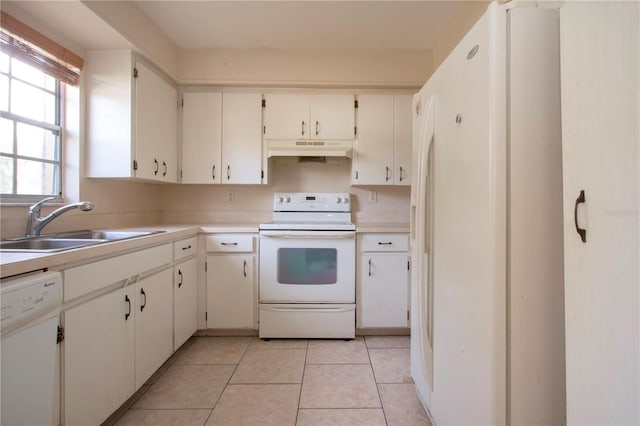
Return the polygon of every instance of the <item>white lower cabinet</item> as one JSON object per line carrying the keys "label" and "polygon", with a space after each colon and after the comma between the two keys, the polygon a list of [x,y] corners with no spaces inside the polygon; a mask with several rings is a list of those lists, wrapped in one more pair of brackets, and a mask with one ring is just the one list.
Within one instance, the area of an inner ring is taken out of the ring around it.
{"label": "white lower cabinet", "polygon": [[174,284],[173,288],[174,296],[174,350],[176,350],[181,346],[194,334],[197,329],[197,260],[193,258],[174,266]]}
{"label": "white lower cabinet", "polygon": [[135,298],[133,285],[104,295],[68,310],[64,313],[65,337],[63,349],[64,358],[64,425],[96,425],[101,423],[125,401],[135,390],[134,375],[134,308]]}
{"label": "white lower cabinet", "polygon": [[360,297],[358,309],[359,328],[409,327],[409,300],[408,293],[410,278],[410,257],[408,251],[408,236],[404,234],[361,234],[359,238],[359,280],[358,284]]}
{"label": "white lower cabinet", "polygon": [[206,275],[207,297],[207,327],[218,329],[256,329],[256,322],[255,313],[257,305],[256,274],[255,236],[251,234],[221,234],[207,237],[207,270]]}
{"label": "white lower cabinet", "polygon": [[[86,425],[101,424],[133,394],[174,352],[174,277],[172,263],[174,250],[171,244],[162,245],[64,270],[64,302],[67,307],[63,307],[64,338],[62,347],[63,359],[63,425]],[[184,267],[185,278],[189,277],[190,287],[196,288],[195,275]],[[194,294],[192,305],[198,300]],[[183,268],[182,262],[176,268]]]}
{"label": "white lower cabinet", "polygon": [[145,278],[136,283],[135,326],[135,381],[136,389],[142,386],[146,381],[162,364],[173,353],[173,278],[172,269],[168,268]]}
{"label": "white lower cabinet", "polygon": [[254,317],[255,303],[254,282],[255,254],[233,254],[229,255],[207,256],[207,328],[254,328]]}

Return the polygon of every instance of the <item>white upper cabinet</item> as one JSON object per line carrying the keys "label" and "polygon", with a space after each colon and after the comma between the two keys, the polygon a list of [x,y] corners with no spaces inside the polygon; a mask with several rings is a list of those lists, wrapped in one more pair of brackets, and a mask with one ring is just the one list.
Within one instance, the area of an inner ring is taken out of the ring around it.
{"label": "white upper cabinet", "polygon": [[222,138],[222,161],[223,167],[222,182],[229,184],[260,184],[262,179],[262,95],[258,93],[223,93]]}
{"label": "white upper cabinet", "polygon": [[221,158],[222,124],[222,94],[218,92],[187,92],[183,94],[182,129],[182,183],[202,184],[211,183],[221,183]]}
{"label": "white upper cabinet", "polygon": [[87,121],[87,177],[134,178],[165,182],[177,182],[177,91],[173,83],[147,62],[129,50],[87,51],[85,69]]}
{"label": "white upper cabinet", "polygon": [[264,134],[266,139],[321,139],[332,140],[343,139],[350,140],[354,138],[355,115],[354,110],[354,96],[350,94],[268,94],[264,96],[266,101],[265,114],[265,125]]}
{"label": "white upper cabinet", "polygon": [[358,96],[357,121],[358,125],[354,154],[352,179],[354,184],[373,185],[410,185],[411,169],[411,95],[366,94]]}
{"label": "white upper cabinet", "polygon": [[411,183],[411,173],[412,133],[412,117],[411,113],[412,101],[412,95],[395,95],[394,101],[394,185],[404,185],[409,186]]}
{"label": "white upper cabinet", "polygon": [[262,94],[256,93],[184,92],[183,97],[182,136],[182,183],[262,184]]}

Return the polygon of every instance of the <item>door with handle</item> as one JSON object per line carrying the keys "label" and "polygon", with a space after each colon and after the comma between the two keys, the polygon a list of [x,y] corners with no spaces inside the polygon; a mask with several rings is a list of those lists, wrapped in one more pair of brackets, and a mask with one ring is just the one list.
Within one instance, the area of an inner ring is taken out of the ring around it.
{"label": "door with handle", "polygon": [[640,112],[639,92],[640,6],[637,2],[567,2],[561,9],[563,157],[564,189],[565,300],[567,399],[567,424],[640,424],[640,299],[639,294],[640,186],[639,157],[640,135],[638,119]]}
{"label": "door with handle", "polygon": [[255,290],[254,272],[256,259],[254,254],[231,254],[227,255],[211,255],[207,257],[207,328],[253,328],[257,297]]}
{"label": "door with handle", "polygon": [[137,308],[135,312],[135,380],[137,388],[143,384],[162,364],[173,352],[173,268],[169,268],[144,278],[136,283],[136,302]]}

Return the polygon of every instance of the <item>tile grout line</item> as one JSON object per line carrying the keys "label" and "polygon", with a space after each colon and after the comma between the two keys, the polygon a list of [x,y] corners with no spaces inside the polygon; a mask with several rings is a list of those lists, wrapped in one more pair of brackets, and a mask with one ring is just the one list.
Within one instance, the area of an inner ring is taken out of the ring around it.
{"label": "tile grout line", "polygon": [[304,379],[306,371],[307,363],[307,359],[309,344],[309,340],[307,340],[307,342],[305,350],[305,355],[303,367],[303,372],[300,385],[300,391],[299,391],[297,407],[294,426],[295,425],[297,425],[301,407],[300,409],[301,396],[304,383]]}
{"label": "tile grout line", "polygon": [[[222,391],[214,403],[208,416],[203,424],[203,426],[207,424],[211,417],[215,408],[222,397],[228,386],[231,379],[237,370],[241,361],[244,357],[247,352],[250,345],[253,339],[249,339],[249,341],[235,367],[226,382],[224,387],[223,387]],[[232,364],[222,364],[225,365],[234,365]],[[209,364],[212,365],[217,365],[215,364]]]}
{"label": "tile grout line", "polygon": [[388,422],[387,415],[385,410],[384,405],[380,391],[379,385],[376,378],[375,371],[372,364],[370,355],[369,348],[366,342],[366,337],[365,340],[365,345],[367,352],[367,356],[369,359],[370,368],[371,368],[376,386],[376,388],[380,402],[381,407],[386,425],[390,424]]}

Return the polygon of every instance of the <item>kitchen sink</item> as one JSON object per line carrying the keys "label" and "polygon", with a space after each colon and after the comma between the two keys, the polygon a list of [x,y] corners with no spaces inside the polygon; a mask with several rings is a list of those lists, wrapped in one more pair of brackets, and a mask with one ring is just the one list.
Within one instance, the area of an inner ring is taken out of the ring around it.
{"label": "kitchen sink", "polygon": [[164,232],[166,231],[110,231],[80,230],[36,237],[28,237],[10,240],[0,241],[0,251],[5,252],[55,252],[67,250],[109,242],[135,238]]}
{"label": "kitchen sink", "polygon": [[115,231],[93,230],[82,230],[80,231],[71,231],[57,234],[47,235],[48,238],[75,239],[81,239],[113,241],[140,237],[165,232],[163,231]]}
{"label": "kitchen sink", "polygon": [[27,238],[20,240],[0,241],[0,251],[31,252],[54,252],[72,249],[102,243],[108,241],[101,239],[79,239],[57,238],[41,237],[43,238]]}

